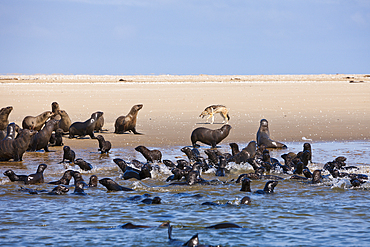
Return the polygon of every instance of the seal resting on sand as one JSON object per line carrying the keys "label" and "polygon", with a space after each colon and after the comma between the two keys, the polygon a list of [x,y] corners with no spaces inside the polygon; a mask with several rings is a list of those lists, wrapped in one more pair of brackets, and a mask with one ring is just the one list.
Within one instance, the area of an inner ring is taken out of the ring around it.
{"label": "seal resting on sand", "polygon": [[130,111],[126,116],[121,116],[116,119],[115,124],[115,129],[114,133],[119,134],[121,134],[127,131],[130,131],[135,134],[141,134],[136,131],[136,127],[137,115],[139,110],[142,109],[143,105],[142,104],[138,104],[133,106]]}
{"label": "seal resting on sand", "polygon": [[224,125],[219,129],[213,130],[203,127],[196,128],[192,133],[191,136],[192,147],[198,147],[200,146],[196,144],[197,140],[205,144],[213,146],[211,147],[216,149],[216,145],[220,142],[227,137],[231,129],[231,125]]}
{"label": "seal resting on sand", "polygon": [[256,135],[257,141],[258,146],[263,145],[265,145],[266,148],[286,148],[288,147],[284,144],[270,139],[270,135],[268,125],[268,121],[265,119],[261,119],[260,122],[260,126]]}
{"label": "seal resting on sand", "polygon": [[69,138],[73,138],[75,136],[83,137],[87,135],[88,135],[92,138],[90,139],[96,139],[94,135],[94,131],[97,119],[102,115],[102,112],[94,112],[89,119],[84,122],[75,122],[70,126],[69,131]]}
{"label": "seal resting on sand", "polygon": [[9,115],[13,109],[12,105],[7,107],[1,108],[0,111],[0,130],[5,130],[7,127],[9,123],[8,116],[9,118]]}
{"label": "seal resting on sand", "polygon": [[46,111],[42,113],[36,116],[37,117],[31,116],[27,116],[23,119],[22,124],[22,128],[25,129],[29,129],[33,130],[40,131],[43,126],[46,122],[53,114],[51,111]]}

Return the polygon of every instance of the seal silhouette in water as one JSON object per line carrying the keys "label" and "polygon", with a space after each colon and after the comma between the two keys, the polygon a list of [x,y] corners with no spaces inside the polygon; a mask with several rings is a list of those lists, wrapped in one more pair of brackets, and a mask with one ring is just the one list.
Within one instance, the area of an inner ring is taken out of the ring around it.
{"label": "seal silhouette in water", "polygon": [[116,182],[109,178],[104,178],[99,180],[99,183],[106,187],[108,191],[133,191],[133,189],[124,187],[116,183]]}
{"label": "seal silhouette in water", "polygon": [[73,170],[69,170],[65,171],[63,175],[60,179],[56,181],[50,182],[47,184],[53,184],[58,185],[60,184],[65,185],[69,185],[71,179],[72,179],[74,172]]}
{"label": "seal silhouette in water", "polygon": [[256,137],[258,146],[263,145],[265,145],[266,148],[286,148],[288,147],[284,144],[270,139],[270,135],[268,126],[268,122],[266,119],[262,119],[261,121],[260,119],[260,126],[257,133]]}
{"label": "seal silhouette in water", "polygon": [[203,127],[196,128],[192,133],[191,136],[192,147],[198,147],[200,146],[196,144],[197,140],[205,144],[213,146],[211,147],[216,149],[216,145],[219,143],[228,136],[231,129],[231,125],[223,125],[220,129],[216,129],[214,130]]}
{"label": "seal silhouette in water", "polygon": [[25,183],[27,184],[31,184],[44,183],[44,178],[43,173],[47,166],[46,164],[40,164],[37,169],[36,173],[28,175],[27,179]]}
{"label": "seal silhouette in water", "polygon": [[130,111],[126,116],[121,116],[116,119],[115,124],[115,129],[114,133],[119,134],[121,134],[127,131],[129,131],[135,134],[141,134],[136,131],[136,127],[137,117],[139,110],[141,110],[143,106],[142,104],[138,104],[133,106]]}
{"label": "seal silhouette in water", "polygon": [[255,193],[260,194],[270,194],[274,193],[274,189],[278,183],[278,181],[268,181],[268,183],[267,181],[263,190],[259,190],[255,191]]}

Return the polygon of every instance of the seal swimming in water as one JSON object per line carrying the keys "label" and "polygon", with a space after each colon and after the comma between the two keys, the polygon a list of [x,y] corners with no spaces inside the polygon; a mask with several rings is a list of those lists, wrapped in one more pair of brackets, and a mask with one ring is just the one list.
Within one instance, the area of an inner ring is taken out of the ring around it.
{"label": "seal swimming in water", "polygon": [[87,135],[88,135],[92,138],[90,139],[96,139],[96,137],[94,135],[94,131],[96,123],[96,121],[102,114],[102,112],[94,112],[89,119],[84,122],[75,122],[70,126],[69,131],[69,138],[73,138],[75,136],[83,137]]}
{"label": "seal swimming in water", "polygon": [[65,171],[63,175],[60,179],[56,181],[50,182],[47,184],[53,184],[58,185],[60,184],[65,185],[69,185],[71,179],[72,179],[74,172],[73,170],[69,170]]}
{"label": "seal swimming in water", "polygon": [[212,130],[204,127],[201,127],[197,128],[192,132],[191,137],[192,146],[194,147],[198,147],[200,146],[196,144],[197,140],[205,144],[213,146],[211,147],[216,149],[216,145],[220,142],[227,137],[231,129],[231,125],[224,125],[219,129]]}
{"label": "seal swimming in water", "polygon": [[36,116],[37,117],[31,116],[27,116],[23,119],[22,124],[22,128],[25,129],[29,129],[33,130],[40,131],[46,122],[53,114],[51,111],[46,111],[42,113]]}
{"label": "seal swimming in water", "polygon": [[260,126],[256,135],[258,147],[259,146],[263,144],[264,144],[266,148],[286,148],[288,147],[284,144],[270,139],[270,135],[268,125],[268,121],[265,119],[261,119],[260,122]]}
{"label": "seal swimming in water", "polygon": [[142,104],[138,104],[133,106],[130,111],[126,116],[121,116],[116,119],[115,124],[115,129],[114,133],[119,134],[121,134],[127,131],[130,131],[135,134],[141,134],[136,131],[136,123],[137,119],[138,111],[142,109],[143,105]]}
{"label": "seal swimming in water", "polygon": [[8,177],[11,181],[12,182],[23,182],[25,183],[28,177],[28,175],[19,175],[15,174],[15,172],[13,170],[9,169],[7,170],[6,170],[3,174]]}
{"label": "seal swimming in water", "polygon": [[47,166],[46,164],[40,164],[37,169],[36,173],[28,175],[27,179],[25,183],[26,184],[31,184],[44,183],[44,178],[43,173]]}
{"label": "seal swimming in water", "polygon": [[106,187],[108,191],[133,191],[133,189],[125,187],[122,186],[116,183],[116,182],[109,178],[104,178],[99,180],[99,183]]}
{"label": "seal swimming in water", "polygon": [[94,168],[93,167],[92,165],[81,158],[76,159],[74,160],[74,164],[78,165],[81,169],[85,171],[88,171]]}
{"label": "seal swimming in water", "polygon": [[157,162],[161,162],[162,157],[162,153],[158,150],[150,150],[144,146],[140,145],[140,146],[135,147],[135,150],[139,152],[144,156],[147,161],[148,162],[152,162],[150,163]]}
{"label": "seal swimming in water", "polygon": [[22,158],[24,153],[28,148],[32,137],[36,132],[36,131],[25,129],[19,129],[19,133],[17,137],[14,139],[5,138],[2,140],[0,140],[0,161],[7,161],[11,159],[15,161],[22,161]]}
{"label": "seal swimming in water", "polygon": [[52,132],[56,130],[58,126],[58,120],[54,119],[48,121],[40,131],[34,135],[30,143],[30,146],[29,150],[31,151],[35,151],[39,150],[44,149],[45,152],[49,152],[48,145],[50,139],[52,135]]}
{"label": "seal swimming in water", "polygon": [[110,151],[111,147],[111,143],[110,141],[106,141],[102,135],[99,135],[95,138],[97,139],[99,143],[99,147],[98,151],[102,152],[101,153],[101,154],[108,153]]}
{"label": "seal swimming in water", "polygon": [[75,189],[73,193],[73,194],[80,195],[86,195],[85,191],[84,193],[84,189],[85,183],[82,181],[77,181],[79,182],[75,183]]}
{"label": "seal swimming in water", "polygon": [[12,105],[7,107],[1,108],[0,111],[0,130],[5,130],[9,124],[9,119],[8,121],[9,115],[13,109]]}
{"label": "seal swimming in water", "polygon": [[258,190],[254,192],[257,194],[270,194],[274,193],[274,189],[278,183],[278,181],[268,181],[268,183],[267,181],[263,190]]}
{"label": "seal swimming in water", "polygon": [[61,184],[57,185],[59,186],[54,187],[52,191],[47,194],[51,195],[61,195],[66,193],[70,190],[68,188]]}
{"label": "seal swimming in water", "polygon": [[89,179],[89,183],[88,186],[91,187],[97,187],[98,183],[98,177],[95,175],[91,175]]}

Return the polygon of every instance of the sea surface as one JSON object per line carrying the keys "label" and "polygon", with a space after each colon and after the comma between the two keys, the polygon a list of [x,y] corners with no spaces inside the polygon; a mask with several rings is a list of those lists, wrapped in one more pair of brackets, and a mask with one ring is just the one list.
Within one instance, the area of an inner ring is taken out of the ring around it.
{"label": "sea surface", "polygon": [[[184,243],[198,233],[200,244],[230,246],[370,246],[370,182],[366,182],[358,188],[352,188],[348,179],[334,179],[330,176],[325,176],[323,183],[313,185],[308,182],[290,180],[290,174],[272,173],[286,179],[279,181],[272,195],[262,195],[240,191],[241,185],[233,182],[240,174],[254,172],[250,164],[238,165],[230,163],[225,177],[215,177],[215,170],[202,173],[202,177],[207,180],[218,179],[224,183],[216,185],[171,186],[165,180],[172,172],[161,163],[155,165],[156,169],[152,173],[152,178],[139,181],[134,179],[122,180],[122,172],[113,161],[114,157],[129,161],[136,159],[146,161],[141,154],[131,149],[118,148],[112,149],[109,155],[102,155],[95,149],[76,149],[76,158],[82,158],[92,164],[93,170],[83,172],[78,166],[67,164],[59,164],[63,156],[62,147],[51,147],[52,152],[26,152],[23,162],[0,162],[1,171],[0,180],[0,240],[1,246],[38,246],[42,245],[63,246],[174,246],[169,240],[167,227],[159,227],[162,223],[169,222],[173,226],[172,237]],[[322,168],[324,164],[342,155],[347,158],[346,164],[360,168],[349,172],[370,175],[370,143],[366,141],[350,142],[311,142],[312,148],[313,163],[308,165],[311,171]],[[123,186],[133,188],[134,191],[107,192],[106,188],[99,184],[97,188],[85,188],[86,196],[73,194],[74,187],[72,178],[69,192],[64,195],[49,195],[45,193],[32,194],[18,190],[22,187],[51,191],[55,186],[47,183],[59,179],[66,169],[79,170],[86,182],[93,173],[100,178],[109,177]],[[33,174],[41,163],[47,164],[44,184],[28,185],[10,181],[2,172],[11,169],[17,174]],[[159,148],[164,158],[174,162],[178,159],[187,159],[179,146]],[[303,148],[303,142],[286,143],[289,149],[281,150],[271,150],[270,155],[283,163],[282,154],[290,152],[300,152]],[[145,204],[140,201],[130,200],[130,197],[149,193],[151,198],[157,196],[163,200],[161,204]],[[242,228],[220,229],[208,229],[207,226],[224,222],[236,223]],[[253,180],[251,184],[252,191],[262,189],[267,180]],[[123,229],[121,226],[127,223],[149,226],[151,228]],[[240,200],[245,194],[252,199],[251,205],[241,205]],[[219,150],[223,152],[231,152],[227,143],[219,145]],[[216,206],[200,205],[204,202],[214,202],[220,204]],[[208,147],[203,145],[199,150],[204,157],[204,152]],[[243,148],[247,143],[238,145]]]}

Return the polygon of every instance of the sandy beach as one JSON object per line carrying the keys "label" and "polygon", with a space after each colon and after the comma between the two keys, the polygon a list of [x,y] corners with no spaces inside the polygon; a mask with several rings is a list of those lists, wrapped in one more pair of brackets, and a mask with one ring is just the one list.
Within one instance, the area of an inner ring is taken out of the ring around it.
{"label": "sandy beach", "polygon": [[[10,121],[21,125],[23,117],[30,115],[34,116],[51,109],[51,103],[57,101],[62,109],[66,110],[73,122],[87,120],[94,111],[103,111],[105,120],[104,128],[109,130],[103,133],[106,139],[111,141],[114,147],[134,147],[138,145],[145,145],[149,147],[182,146],[190,145],[190,135],[193,129],[201,126],[214,129],[222,127],[222,117],[216,114],[215,124],[205,124],[205,120],[198,117],[204,108],[212,104],[222,104],[228,106],[231,118],[229,123],[232,127],[230,134],[223,142],[246,143],[255,139],[260,119],[264,118],[268,120],[272,139],[284,142],[302,142],[306,139],[319,141],[370,140],[370,75],[350,75],[338,74],[334,75],[262,75],[258,76],[236,75],[223,76],[205,75],[178,76],[174,75],[142,76],[138,75],[134,76],[54,75],[0,75],[0,107],[13,106],[14,108],[9,117]],[[134,104],[144,104],[143,109],[138,113],[137,131],[144,135],[122,134],[113,134],[116,117],[126,115]],[[65,145],[86,148],[97,146],[97,141],[88,138],[81,140],[65,138]]]}

